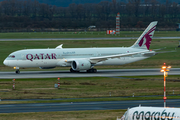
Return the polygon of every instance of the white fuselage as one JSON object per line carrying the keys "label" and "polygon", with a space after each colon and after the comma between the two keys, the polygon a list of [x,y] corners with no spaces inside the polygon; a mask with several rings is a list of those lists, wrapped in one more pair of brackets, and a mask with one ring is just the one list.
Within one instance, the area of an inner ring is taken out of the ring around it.
{"label": "white fuselage", "polygon": [[[124,54],[133,52],[137,52],[144,51],[143,53],[153,53],[154,51],[145,50],[143,49],[139,49],[128,47],[114,47],[110,48],[73,48],[53,49],[32,49],[20,50],[12,53],[5,59],[4,64],[8,66],[15,67],[47,67],[66,66],[71,66],[71,63],[66,61],[72,60],[76,60],[81,59],[89,60],[90,58],[97,57],[115,55],[120,54]],[[110,58],[106,60],[99,62],[96,64],[94,64],[94,66],[99,65],[121,65],[145,59],[152,56],[145,56],[141,53],[138,54],[127,56],[116,58]],[[15,56],[13,57],[10,56]]]}

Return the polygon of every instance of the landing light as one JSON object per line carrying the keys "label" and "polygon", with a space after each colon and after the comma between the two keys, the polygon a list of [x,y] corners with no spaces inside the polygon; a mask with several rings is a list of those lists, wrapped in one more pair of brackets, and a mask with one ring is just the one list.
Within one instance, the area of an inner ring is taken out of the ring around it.
{"label": "landing light", "polygon": [[19,67],[14,67],[14,69],[19,69]]}

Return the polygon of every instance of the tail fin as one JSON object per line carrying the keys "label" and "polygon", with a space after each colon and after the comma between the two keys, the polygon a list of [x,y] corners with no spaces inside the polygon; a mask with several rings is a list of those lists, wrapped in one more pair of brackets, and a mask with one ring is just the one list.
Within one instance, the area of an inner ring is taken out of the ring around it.
{"label": "tail fin", "polygon": [[151,22],[144,32],[143,32],[136,42],[134,43],[135,44],[130,47],[137,48],[148,49],[148,51],[152,40],[152,38],[154,34],[155,29],[157,24],[157,21],[153,21],[155,22]]}

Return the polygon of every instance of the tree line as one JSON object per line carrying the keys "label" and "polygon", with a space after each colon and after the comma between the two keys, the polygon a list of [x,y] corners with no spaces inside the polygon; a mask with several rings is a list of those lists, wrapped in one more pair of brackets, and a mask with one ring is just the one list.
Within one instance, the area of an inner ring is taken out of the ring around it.
{"label": "tree line", "polygon": [[91,25],[95,25],[98,28],[115,28],[116,20],[116,16],[119,11],[120,15],[121,28],[128,28],[135,27],[140,28],[145,27],[152,21],[159,21],[158,26],[166,28],[169,27],[173,28],[177,27],[177,23],[180,23],[180,5],[175,2],[172,3],[166,0],[166,4],[160,3],[156,0],[143,0],[143,2],[140,0],[130,0],[126,3],[113,0],[111,2],[107,1],[103,1],[97,4],[93,3],[79,4],[72,3],[67,7],[59,7],[54,5],[50,5],[42,3],[40,3],[36,0],[25,0],[27,1],[19,0],[5,0],[0,3],[0,30],[13,29],[20,29],[27,28],[25,29],[38,28],[53,28],[68,29],[87,28]]}

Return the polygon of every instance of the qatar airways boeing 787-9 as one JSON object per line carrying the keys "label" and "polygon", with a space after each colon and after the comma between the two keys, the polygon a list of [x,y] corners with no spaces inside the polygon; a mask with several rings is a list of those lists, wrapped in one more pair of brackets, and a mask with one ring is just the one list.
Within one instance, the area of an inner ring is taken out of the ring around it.
{"label": "qatar airways boeing 787-9", "polygon": [[16,73],[20,73],[20,68],[33,67],[38,67],[42,69],[48,69],[58,67],[71,67],[69,72],[80,72],[81,70],[85,70],[88,72],[97,72],[97,71],[94,67],[94,66],[107,65],[121,65],[134,62],[148,58],[155,55],[157,53],[154,51],[149,50],[151,42],[157,23],[157,21],[153,21],[149,25],[133,45],[129,47],[115,47],[93,48],[63,48],[61,44],[57,47],[53,49],[29,49],[19,50],[12,53],[5,59],[3,63],[7,66],[14,67],[15,70],[16,68]]}

